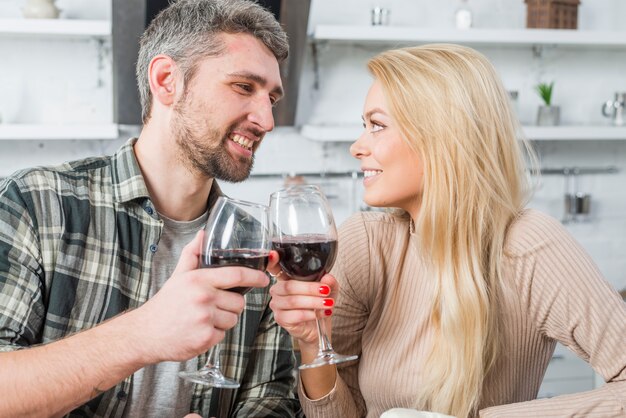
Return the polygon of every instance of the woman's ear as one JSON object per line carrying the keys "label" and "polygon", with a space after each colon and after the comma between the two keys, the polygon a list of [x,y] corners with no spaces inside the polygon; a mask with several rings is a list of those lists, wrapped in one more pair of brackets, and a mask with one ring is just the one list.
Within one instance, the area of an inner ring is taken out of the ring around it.
{"label": "woman's ear", "polygon": [[163,54],[159,54],[151,60],[148,71],[148,75],[150,87],[154,100],[165,106],[171,106],[175,100],[177,89],[177,78],[178,70],[176,64],[172,58]]}

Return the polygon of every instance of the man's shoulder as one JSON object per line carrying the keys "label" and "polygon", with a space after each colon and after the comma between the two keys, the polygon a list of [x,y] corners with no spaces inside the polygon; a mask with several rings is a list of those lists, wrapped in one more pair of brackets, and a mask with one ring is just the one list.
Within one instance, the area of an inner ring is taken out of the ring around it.
{"label": "man's shoulder", "polygon": [[20,170],[7,177],[4,181],[5,184],[12,183],[16,184],[23,192],[30,192],[48,190],[56,190],[60,193],[64,190],[73,189],[77,187],[83,187],[87,184],[95,181],[101,184],[103,179],[110,176],[111,156],[102,156],[100,157],[90,157],[63,163],[59,165],[41,166],[33,167]]}

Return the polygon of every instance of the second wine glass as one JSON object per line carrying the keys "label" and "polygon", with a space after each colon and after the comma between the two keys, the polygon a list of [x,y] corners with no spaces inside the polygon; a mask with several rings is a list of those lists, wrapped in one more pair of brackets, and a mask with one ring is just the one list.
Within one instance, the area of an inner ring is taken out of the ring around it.
{"label": "second wine glass", "polygon": [[[280,265],[283,271],[294,279],[304,281],[319,281],[333,266],[337,253],[337,232],[331,209],[325,196],[317,186],[308,185],[290,187],[273,193],[270,198],[270,206],[272,241],[272,248],[280,254]],[[316,357],[312,362],[300,365],[300,369],[305,369],[340,363],[357,359],[358,355],[344,355],[336,353],[333,349],[325,330],[324,321],[317,318],[319,349]]]}
{"label": "second wine glass", "polygon": [[[209,217],[205,231],[199,262],[199,268],[212,268],[228,266],[235,266],[246,267],[262,271],[266,270],[268,264],[271,245],[268,225],[269,221],[268,206],[224,197],[219,197]],[[241,385],[236,381],[225,377],[220,369],[220,351],[218,343],[210,350],[206,364],[202,369],[194,372],[179,372],[180,377],[193,382],[223,388],[237,388]],[[227,290],[243,294],[247,293],[252,288],[246,287],[235,287]]]}

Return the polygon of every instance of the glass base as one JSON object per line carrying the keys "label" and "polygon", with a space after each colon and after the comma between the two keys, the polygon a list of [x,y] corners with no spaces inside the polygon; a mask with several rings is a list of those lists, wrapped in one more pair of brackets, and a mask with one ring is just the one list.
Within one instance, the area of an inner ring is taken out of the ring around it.
{"label": "glass base", "polygon": [[197,371],[191,372],[182,371],[178,373],[179,377],[192,382],[214,387],[232,389],[239,388],[240,384],[236,381],[225,377],[219,369],[205,367]]}
{"label": "glass base", "polygon": [[307,369],[336,364],[351,361],[358,359],[358,355],[344,355],[333,352],[320,352],[312,362],[300,365],[298,369]]}

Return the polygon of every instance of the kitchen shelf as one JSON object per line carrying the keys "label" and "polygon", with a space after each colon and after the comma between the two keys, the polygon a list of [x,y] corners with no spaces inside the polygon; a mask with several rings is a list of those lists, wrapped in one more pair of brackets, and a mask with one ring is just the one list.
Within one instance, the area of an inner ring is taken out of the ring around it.
{"label": "kitchen shelf", "polygon": [[349,43],[428,43],[434,42],[455,43],[469,45],[518,46],[524,47],[531,46],[544,46],[557,45],[582,47],[586,46],[603,47],[626,49],[626,32],[620,31],[597,31],[550,29],[470,29],[465,30],[392,26],[338,25],[317,25],[311,37],[314,42],[323,41]]}
{"label": "kitchen shelf", "polygon": [[[619,127],[613,126],[593,126],[585,125],[579,126],[568,125],[564,126],[547,127],[533,126],[524,126],[523,131],[527,138],[531,140],[626,140],[626,126]],[[358,125],[303,125],[299,134],[308,139],[323,142],[352,142],[362,134],[363,128]]]}
{"label": "kitchen shelf", "polygon": [[107,38],[111,36],[112,30],[110,21],[106,20],[39,19],[0,19],[0,35],[5,36],[9,35],[13,36],[40,37],[44,36],[80,38],[80,37],[93,38]]}
{"label": "kitchen shelf", "polygon": [[119,136],[119,129],[117,124],[113,124],[65,125],[24,124],[23,124],[0,124],[0,140],[34,140],[38,141],[59,140],[90,140],[117,139]]}
{"label": "kitchen shelf", "polygon": [[523,128],[524,132],[528,139],[535,140],[626,140],[626,126],[622,127],[610,126],[594,126],[584,125],[582,126],[558,126],[554,127],[524,126]]}

